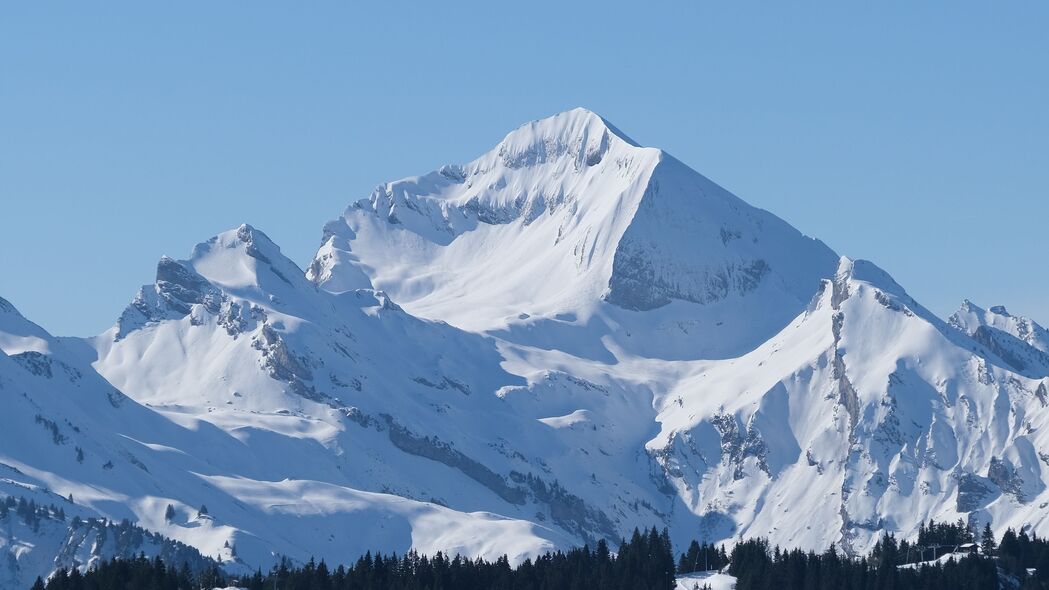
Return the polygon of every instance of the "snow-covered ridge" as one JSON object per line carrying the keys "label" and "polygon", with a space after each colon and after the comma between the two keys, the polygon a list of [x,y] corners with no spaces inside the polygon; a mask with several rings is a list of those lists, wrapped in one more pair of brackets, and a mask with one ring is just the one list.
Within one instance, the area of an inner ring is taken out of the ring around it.
{"label": "snow-covered ridge", "polygon": [[14,355],[30,352],[35,353],[48,353],[49,345],[44,331],[34,324],[25,319],[10,302],[0,297],[0,348],[5,354]]}
{"label": "snow-covered ridge", "polygon": [[1011,315],[1004,306],[993,306],[989,310],[985,310],[965,299],[960,309],[950,318],[952,324],[961,329],[971,332],[980,326],[986,325],[1008,333],[1040,351],[1049,353],[1049,331],[1029,318]]}
{"label": "snow-covered ridge", "polygon": [[[641,148],[597,115],[584,109],[576,109],[541,121],[532,122],[510,133],[491,151],[466,165],[448,165],[428,174],[387,183],[377,188],[370,197],[351,204],[350,210],[365,209],[429,238],[442,242],[451,239],[459,233],[473,229],[475,223],[504,224],[523,218],[524,223],[530,223],[544,212],[564,206],[578,206],[579,199],[614,200],[616,195],[595,191],[572,191],[580,185],[572,177],[582,174],[592,181],[594,175],[586,175],[587,169],[596,167],[610,154],[617,159],[612,165],[623,178],[643,174],[645,166],[660,157],[659,150]],[[554,178],[543,187],[522,185],[522,175],[505,172],[522,169],[541,169],[543,173]],[[334,223],[325,228],[328,233],[341,229]]]}
{"label": "snow-covered ridge", "polygon": [[1003,306],[995,306],[986,311],[966,299],[960,308],[948,319],[951,326],[967,334],[985,346],[1016,370],[1034,376],[1049,376],[1049,331],[1030,319],[1024,317],[1011,315]]}

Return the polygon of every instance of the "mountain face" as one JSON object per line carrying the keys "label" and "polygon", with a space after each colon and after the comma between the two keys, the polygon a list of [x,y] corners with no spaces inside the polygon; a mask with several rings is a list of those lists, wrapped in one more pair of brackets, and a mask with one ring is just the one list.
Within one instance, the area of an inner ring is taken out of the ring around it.
{"label": "mountain face", "polygon": [[[926,310],[875,264],[841,257],[768,212],[753,208],[659,149],[642,148],[596,114],[578,109],[521,127],[476,161],[382,185],[325,226],[322,246],[304,273],[262,232],[246,224],[199,244],[186,260],[160,259],[154,283],[144,286],[109,332],[87,340],[55,338],[21,317],[6,301],[0,308],[0,388],[9,400],[0,437],[0,493],[63,506],[67,514],[131,522],[155,534],[154,551],[197,550],[233,570],[269,566],[281,557],[347,562],[368,550],[450,552],[518,560],[545,550],[627,535],[635,527],[667,525],[675,542],[766,536],[777,544],[865,553],[885,529],[909,538],[929,518],[991,523],[997,532],[1024,525],[1047,534],[1049,336],[1031,320],[967,304],[946,322]],[[25,525],[0,540],[19,566],[0,565],[0,575],[19,580],[84,560],[54,549],[75,535],[58,523],[33,530]]]}

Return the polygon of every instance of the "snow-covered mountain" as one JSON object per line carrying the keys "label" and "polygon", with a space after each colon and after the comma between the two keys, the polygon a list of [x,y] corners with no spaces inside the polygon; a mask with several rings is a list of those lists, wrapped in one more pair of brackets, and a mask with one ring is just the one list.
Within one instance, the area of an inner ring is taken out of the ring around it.
{"label": "snow-covered mountain", "polygon": [[661,150],[640,147],[594,113],[579,108],[517,129],[491,151],[465,166],[445,166],[436,172],[383,185],[325,227],[324,242],[307,275],[324,289],[335,292],[362,287],[380,288],[416,316],[446,321],[463,329],[493,333],[506,340],[543,348],[573,346],[580,356],[610,361],[609,346],[623,347],[638,354],[663,358],[726,358],[751,350],[802,311],[823,278],[833,273],[838,258],[826,245],[805,236],[775,216],[750,206]]}
{"label": "snow-covered mountain", "polygon": [[[1049,336],[1033,321],[967,304],[946,323],[924,308],[873,263],[845,258],[766,211],[754,208],[660,150],[641,147],[596,114],[578,109],[523,126],[471,163],[383,185],[325,226],[322,246],[304,273],[262,232],[245,224],[198,245],[187,260],[161,259],[155,274],[108,332],[88,340],[53,338],[5,304],[0,312],[0,384],[14,410],[3,414],[0,453],[5,495],[35,494],[80,515],[127,520],[237,568],[268,566],[281,556],[344,562],[365,551],[441,550],[517,560],[554,547],[619,537],[640,526],[667,525],[676,543],[765,535],[782,545],[867,552],[882,529],[913,536],[920,521],[965,518],[997,529],[1028,524],[1047,534]],[[44,543],[31,550],[10,533],[0,547],[36,560],[11,576],[63,564]]]}

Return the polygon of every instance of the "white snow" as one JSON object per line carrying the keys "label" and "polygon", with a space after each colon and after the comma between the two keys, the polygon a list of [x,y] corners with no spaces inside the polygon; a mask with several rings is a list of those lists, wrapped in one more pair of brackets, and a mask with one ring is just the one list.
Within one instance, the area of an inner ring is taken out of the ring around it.
{"label": "white snow", "polygon": [[700,572],[692,574],[678,574],[676,581],[676,586],[677,590],[696,590],[709,586],[711,590],[735,590],[736,578],[729,575],[715,571],[709,572]]}
{"label": "white snow", "polygon": [[[54,338],[0,302],[0,388],[11,401],[0,419],[0,493],[76,500],[70,510],[133,522],[223,559],[231,569],[267,567],[283,555],[347,563],[364,551],[447,551],[520,560],[548,549],[628,536],[634,527],[667,526],[679,548],[692,539],[730,543],[742,537],[765,536],[781,546],[866,552],[883,529],[913,538],[921,521],[965,518],[998,531],[1026,524],[1047,535],[1049,439],[1043,329],[1023,318],[968,306],[944,323],[872,263],[840,257],[769,213],[753,208],[659,149],[643,148],[589,110],[578,109],[524,126],[474,162],[383,185],[326,226],[323,244],[307,271],[299,270],[260,230],[244,225],[198,245],[186,260],[160,259],[155,283],[145,286],[110,331],[88,340]],[[47,570],[57,550],[17,534],[0,539],[21,564],[13,579]],[[164,520],[168,503],[178,516]]]}
{"label": "white snow", "polygon": [[922,562],[910,563],[897,566],[900,569],[918,569],[924,566],[942,565],[952,560],[957,562],[971,555],[970,553],[962,552],[951,552],[943,555],[935,559],[923,561]]}

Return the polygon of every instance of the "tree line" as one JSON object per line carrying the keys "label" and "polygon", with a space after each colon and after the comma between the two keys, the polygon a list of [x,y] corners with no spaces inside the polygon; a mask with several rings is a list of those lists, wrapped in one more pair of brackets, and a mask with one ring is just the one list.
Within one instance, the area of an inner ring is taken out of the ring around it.
{"label": "tree line", "polygon": [[[737,578],[737,590],[984,590],[1006,587],[1021,590],[1049,590],[1049,542],[1025,531],[1006,530],[998,544],[989,526],[984,528],[977,547],[975,535],[962,521],[954,524],[931,522],[921,525],[917,542],[899,541],[891,534],[885,534],[875,545],[870,555],[859,559],[850,559],[831,547],[822,553],[772,548],[766,539],[756,539],[739,542],[730,553],[728,572]],[[959,553],[958,557],[943,558],[950,553]]]}
{"label": "tree line", "polygon": [[587,546],[566,551],[550,552],[512,567],[505,556],[492,561],[437,554],[431,557],[413,551],[401,556],[368,553],[349,566],[330,568],[323,562],[310,561],[301,567],[294,567],[286,559],[265,575],[260,571],[246,578],[230,579],[215,567],[195,576],[188,567],[170,568],[158,559],[138,558],[106,561],[86,572],[59,570],[46,583],[39,578],[31,590],[195,590],[233,585],[253,590],[456,590],[673,590],[675,581],[675,561],[667,530],[653,528],[643,532],[638,530],[613,553],[605,541],[598,541],[594,549]]}
{"label": "tree line", "polygon": [[[424,556],[412,551],[402,556],[367,553],[351,565],[331,568],[323,561],[295,566],[286,559],[266,573],[259,571],[245,578],[231,579],[215,566],[195,572],[188,567],[171,568],[158,558],[115,559],[103,562],[84,573],[74,570],[59,570],[46,582],[38,579],[32,590],[195,590],[231,585],[256,590],[673,590],[677,573],[727,568],[727,572],[737,578],[737,590],[982,590],[1005,587],[1021,590],[1049,590],[1049,541],[1024,531],[1007,530],[998,543],[988,525],[979,537],[979,552],[972,546],[978,539],[963,522],[921,524],[917,542],[899,541],[891,533],[881,536],[870,555],[854,559],[831,547],[822,552],[775,548],[765,538],[738,542],[728,553],[724,546],[693,542],[675,560],[667,530],[636,531],[613,553],[606,542],[565,551],[550,552],[512,567],[505,556],[492,561],[445,555]],[[943,557],[960,549],[965,555]]]}
{"label": "tree line", "polygon": [[195,590],[225,587],[227,582],[226,576],[215,565],[196,572],[192,571],[186,561],[178,568],[170,567],[159,557],[150,558],[140,555],[132,559],[118,558],[101,562],[83,574],[77,569],[59,569],[45,582],[38,577],[30,590]]}

